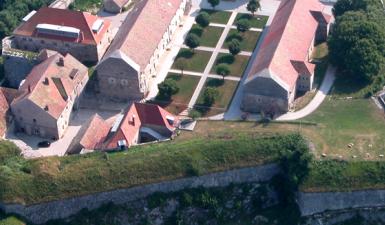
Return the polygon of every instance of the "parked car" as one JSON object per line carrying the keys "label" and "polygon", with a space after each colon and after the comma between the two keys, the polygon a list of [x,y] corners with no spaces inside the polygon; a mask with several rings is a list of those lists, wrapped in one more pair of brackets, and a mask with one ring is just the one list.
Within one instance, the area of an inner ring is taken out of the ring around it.
{"label": "parked car", "polygon": [[50,147],[51,143],[52,142],[46,141],[42,141],[38,143],[38,147],[41,148],[46,148]]}

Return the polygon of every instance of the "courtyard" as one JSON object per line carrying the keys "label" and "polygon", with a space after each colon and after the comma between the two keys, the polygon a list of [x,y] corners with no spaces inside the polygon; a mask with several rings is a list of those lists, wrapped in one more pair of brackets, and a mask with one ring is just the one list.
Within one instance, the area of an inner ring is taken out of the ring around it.
{"label": "courtyard", "polygon": [[[174,80],[179,91],[168,100],[161,99],[156,97],[151,101],[165,107],[170,112],[184,116],[188,114],[191,109],[198,111],[202,116],[207,117],[212,116],[226,112],[242,77],[245,72],[251,57],[269,17],[264,15],[257,15],[253,16],[243,10],[235,9],[229,10],[197,9],[194,15],[204,12],[208,13],[210,18],[208,27],[202,27],[193,21],[186,35],[195,34],[199,39],[199,45],[195,49],[191,49],[183,42],[179,47],[178,52],[174,58],[171,67],[167,72],[166,79],[170,79]],[[205,90],[209,87],[216,90],[217,95],[213,104],[208,105],[204,103],[203,98]],[[241,33],[236,29],[235,22],[240,19],[245,19],[249,20],[251,27],[249,31]],[[228,45],[233,39],[237,39],[240,44],[240,52],[235,55],[229,54]],[[217,73],[217,68],[219,64],[225,64],[229,69],[229,73],[226,77]]]}

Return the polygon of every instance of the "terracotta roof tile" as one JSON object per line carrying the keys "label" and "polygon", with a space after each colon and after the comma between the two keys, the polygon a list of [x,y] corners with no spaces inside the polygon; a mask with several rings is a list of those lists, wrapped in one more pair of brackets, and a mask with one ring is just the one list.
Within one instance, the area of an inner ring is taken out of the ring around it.
{"label": "terracotta roof tile", "polygon": [[[11,104],[15,104],[24,99],[28,99],[44,110],[48,107],[47,113],[56,119],[60,116],[67,105],[67,100],[65,97],[71,94],[78,83],[83,80],[85,76],[88,76],[88,69],[82,64],[69,54],[63,56],[57,52],[56,54],[50,57],[38,65],[34,67],[25,80],[19,90],[19,96]],[[70,78],[70,74],[75,67],[79,71],[78,74],[74,79]],[[64,62],[64,66],[58,65],[59,59],[62,58]]]}
{"label": "terracotta roof tile", "polygon": [[[167,128],[172,132],[176,129],[177,124],[179,123],[179,119],[175,116],[157,105],[151,104],[137,103],[132,104],[122,120],[118,129],[115,133],[110,133],[110,137],[106,140],[104,149],[113,149],[117,148],[117,142],[124,139],[129,147],[131,146],[139,133],[141,127],[148,125],[154,125]],[[175,119],[174,121],[174,125],[169,124],[166,117],[171,117]]]}
{"label": "terracotta roof tile", "polygon": [[[318,21],[314,16],[314,12],[323,12],[324,6],[317,0],[283,0],[280,5],[270,26],[267,34],[262,43],[256,58],[252,63],[252,68],[247,78],[247,82],[251,80],[258,75],[258,73],[268,68],[271,73],[277,76],[291,89],[295,86],[298,77],[298,73],[295,67],[293,66],[292,61],[298,61],[307,62],[308,50],[315,36],[318,25]],[[305,64],[309,67],[308,63]]]}
{"label": "terracotta roof tile", "polygon": [[22,23],[19,27],[14,30],[14,34],[18,35],[27,36],[38,36],[36,29],[37,24],[49,24],[65,26],[73,27],[79,29],[82,33],[82,39],[77,40],[55,36],[49,35],[44,35],[44,37],[49,38],[63,40],[63,41],[78,42],[91,45],[97,45],[101,41],[110,25],[110,21],[104,19],[104,25],[101,31],[96,34],[91,30],[93,25],[96,20],[101,18],[90,14],[86,12],[74,11],[62,9],[43,7],[36,12],[27,22]]}
{"label": "terracotta roof tile", "polygon": [[126,18],[121,26],[108,51],[105,56],[105,58],[117,50],[121,51],[125,54],[141,67],[142,71],[149,62],[168,27],[181,4],[182,0],[143,0],[138,2],[136,6]]}

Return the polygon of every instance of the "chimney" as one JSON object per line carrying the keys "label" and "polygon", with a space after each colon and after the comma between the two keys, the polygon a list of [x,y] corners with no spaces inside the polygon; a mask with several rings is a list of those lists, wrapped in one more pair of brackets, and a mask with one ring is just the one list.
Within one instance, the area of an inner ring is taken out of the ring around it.
{"label": "chimney", "polygon": [[45,77],[44,82],[42,82],[46,85],[49,85],[49,81],[48,77]]}
{"label": "chimney", "polygon": [[31,87],[32,86],[28,85],[28,93],[31,93]]}
{"label": "chimney", "polygon": [[44,108],[45,111],[49,111],[49,108],[47,104]]}
{"label": "chimney", "polygon": [[64,64],[64,58],[62,57],[60,57],[57,64],[58,66],[62,66],[63,68]]}
{"label": "chimney", "polygon": [[135,117],[136,117],[134,113],[132,116],[132,122],[135,127]]}

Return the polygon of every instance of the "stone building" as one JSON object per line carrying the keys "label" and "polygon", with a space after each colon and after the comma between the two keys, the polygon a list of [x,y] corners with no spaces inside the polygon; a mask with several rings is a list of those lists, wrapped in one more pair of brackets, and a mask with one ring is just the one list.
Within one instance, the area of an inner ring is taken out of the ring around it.
{"label": "stone building", "polygon": [[140,100],[146,97],[151,86],[151,78],[156,75],[157,67],[161,56],[165,51],[170,41],[173,34],[180,23],[183,16],[189,8],[191,3],[187,0],[142,0],[136,4],[135,9],[128,15],[107,52],[96,68],[100,93],[113,99],[122,101],[135,100]]}
{"label": "stone building", "polygon": [[251,63],[251,69],[245,81],[244,86],[243,100],[241,106],[242,110],[249,112],[262,112],[260,111],[275,113],[288,111],[292,105],[297,91],[308,91],[312,89],[315,65],[311,63],[311,55],[316,40],[325,40],[329,29],[329,24],[331,17],[323,12],[325,7],[317,0],[283,0],[280,5],[265,37],[260,47],[257,57]]}
{"label": "stone building", "polygon": [[55,140],[60,138],[64,135],[65,131],[68,126],[73,108],[76,108],[80,97],[85,86],[88,81],[88,68],[82,64],[68,53],[64,56],[59,53],[50,56],[41,63],[34,67],[20,87],[18,91],[18,96],[11,102],[11,110],[16,122],[16,127],[17,131],[24,132],[30,135],[34,135]]}
{"label": "stone building", "polygon": [[82,127],[73,140],[67,151],[67,154],[77,154],[85,151],[100,150],[104,151],[117,150],[123,150],[135,145],[155,141],[160,141],[169,139],[174,135],[176,130],[179,125],[179,118],[168,112],[157,105],[141,103],[132,103],[125,113],[120,114],[113,120],[103,120],[100,116],[95,115],[86,123]]}
{"label": "stone building", "polygon": [[122,12],[123,8],[133,0],[104,0],[103,5],[105,11],[112,13],[118,13]]}
{"label": "stone building", "polygon": [[106,20],[93,15],[87,12],[73,11],[65,9],[61,9],[44,7],[35,12],[35,10],[23,18],[23,22],[13,31],[13,40],[15,48],[34,52],[38,52],[43,49],[48,49],[57,51],[63,54],[69,53],[82,62],[97,62],[101,59],[110,43],[110,22]]}

